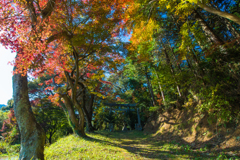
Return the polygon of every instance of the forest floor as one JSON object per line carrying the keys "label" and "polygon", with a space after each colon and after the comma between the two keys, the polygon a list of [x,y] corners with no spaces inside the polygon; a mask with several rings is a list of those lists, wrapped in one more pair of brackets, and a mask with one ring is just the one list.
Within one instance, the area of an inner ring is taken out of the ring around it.
{"label": "forest floor", "polygon": [[[48,160],[54,159],[61,160],[74,160],[85,159],[89,160],[96,159],[103,160],[101,159],[117,160],[122,159],[126,160],[157,159],[223,159],[240,159],[234,155],[230,155],[223,151],[221,152],[216,152],[208,150],[207,148],[193,149],[188,145],[184,145],[179,143],[175,141],[170,142],[160,141],[153,136],[153,134],[148,134],[140,131],[114,132],[102,131],[98,131],[92,134],[88,134],[89,138],[80,138],[75,135],[71,135],[60,139],[56,142],[49,146],[45,148],[45,159]],[[16,155],[13,157],[0,157],[0,159],[17,159]]]}
{"label": "forest floor", "polygon": [[139,131],[115,132],[99,131],[95,133],[87,135],[91,138],[80,138],[73,135],[63,138],[59,140],[55,143],[46,148],[45,153],[46,159],[62,159],[66,160],[93,159],[119,159],[130,160],[134,159],[138,160],[145,159],[240,159],[237,157],[232,155],[228,155],[223,152],[213,152],[208,150],[207,148],[193,149],[188,145],[183,145],[175,141],[169,142],[160,141],[150,134]]}

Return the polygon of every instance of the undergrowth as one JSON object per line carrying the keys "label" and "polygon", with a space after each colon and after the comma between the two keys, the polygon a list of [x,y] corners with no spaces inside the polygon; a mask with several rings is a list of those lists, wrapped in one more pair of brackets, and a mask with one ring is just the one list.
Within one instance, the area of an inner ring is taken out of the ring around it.
{"label": "undergrowth", "polygon": [[20,144],[11,145],[7,142],[2,140],[0,142],[0,160],[2,156],[3,157],[9,157],[16,156],[20,150]]}

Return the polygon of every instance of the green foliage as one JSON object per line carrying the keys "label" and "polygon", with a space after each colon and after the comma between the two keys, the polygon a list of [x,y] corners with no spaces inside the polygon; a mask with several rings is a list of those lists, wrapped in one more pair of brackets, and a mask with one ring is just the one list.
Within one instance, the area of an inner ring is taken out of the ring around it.
{"label": "green foliage", "polygon": [[43,128],[45,132],[47,141],[50,144],[54,142],[59,138],[69,134],[70,133],[72,133],[72,130],[69,124],[68,119],[68,113],[65,113],[65,112],[64,108],[57,106],[48,99],[48,94],[52,93],[50,92],[47,94],[45,94],[44,89],[45,88],[38,84],[44,83],[45,80],[48,80],[52,78],[51,76],[47,76],[45,77],[41,77],[32,81],[31,80],[28,84],[29,90],[29,95],[31,99],[33,112],[35,116],[37,121]]}
{"label": "green foliage", "polygon": [[14,125],[11,129],[10,134],[5,138],[5,142],[6,141],[11,144],[14,143],[15,143],[19,144],[20,142],[20,138],[19,131],[16,125]]}
{"label": "green foliage", "polygon": [[17,155],[20,150],[20,144],[16,144],[12,145],[5,141],[1,140],[0,141],[0,157],[9,156]]}
{"label": "green foliage", "polygon": [[205,88],[201,90],[199,94],[197,94],[197,97],[201,97],[202,102],[198,107],[199,112],[206,113],[207,111],[210,116],[212,115],[217,117],[223,121],[226,122],[227,122],[233,119],[232,118],[231,111],[228,109],[229,103],[225,96],[220,93],[219,92],[219,85],[218,85],[215,87]]}
{"label": "green foliage", "polygon": [[47,107],[47,103],[43,103],[44,107],[35,107],[33,108],[37,121],[43,128],[46,134],[46,137],[48,141],[50,144],[54,142],[59,138],[69,134],[70,133],[72,133],[72,130],[68,122],[68,120],[63,110],[57,106],[52,105],[50,102]]}
{"label": "green foliage", "polygon": [[149,109],[150,112],[154,112],[158,111],[160,107],[158,106],[151,106]]}
{"label": "green foliage", "polygon": [[0,149],[1,155],[3,153],[7,153],[7,149],[9,145],[8,143],[2,140],[0,142]]}
{"label": "green foliage", "polygon": [[7,115],[10,113],[5,111],[0,110],[0,127],[1,129],[4,121],[5,120],[9,117]]}
{"label": "green foliage", "polygon": [[109,123],[115,123],[116,119],[113,112],[111,111],[109,111],[109,113],[105,115],[104,120],[105,121]]}
{"label": "green foliage", "polygon": [[8,111],[13,108],[13,104],[14,104],[13,98],[12,97],[9,101],[8,99],[7,106],[1,108],[2,111]]}
{"label": "green foliage", "polygon": [[[123,72],[126,77],[123,85],[126,89],[123,94],[117,93],[120,97],[128,102],[134,96],[138,97],[135,99],[148,118],[149,114],[145,110],[152,112],[172,108],[176,108],[181,109],[184,103],[190,106],[198,104],[198,112],[202,113],[207,112],[210,116],[217,117],[219,122],[224,123],[230,122],[238,123],[240,107],[239,102],[239,73],[239,51],[240,51],[238,38],[239,36],[239,25],[221,17],[209,13],[195,6],[201,2],[199,1],[150,1],[136,0],[134,4],[130,4],[126,13],[126,17],[130,19],[128,27],[132,29],[132,35],[130,43],[127,47],[129,51],[125,67]],[[229,1],[202,1],[201,3],[214,7],[224,12],[239,15],[238,6],[239,8],[239,0]],[[144,87],[148,85],[145,79],[144,68],[147,68],[154,97],[152,99],[148,86],[144,93],[138,90],[139,86]],[[154,106],[150,103],[154,98],[160,103]],[[123,78],[119,78],[121,84]]]}

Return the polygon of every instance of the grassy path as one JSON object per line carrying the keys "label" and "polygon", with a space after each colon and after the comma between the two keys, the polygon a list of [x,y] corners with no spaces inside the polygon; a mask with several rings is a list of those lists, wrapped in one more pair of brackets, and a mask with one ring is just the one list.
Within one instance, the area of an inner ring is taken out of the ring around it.
{"label": "grassy path", "polygon": [[[108,159],[115,160],[113,159],[136,160],[147,159],[151,160],[156,159],[230,159],[219,153],[210,153],[205,149],[192,150],[190,146],[181,145],[175,142],[167,143],[162,142],[158,141],[149,135],[144,135],[144,132],[132,131],[128,132],[98,132],[93,134],[89,134],[89,138],[80,138],[73,135],[63,138],[58,141],[50,146],[46,148],[45,153],[46,159],[78,160],[81,159]],[[238,157],[234,157],[231,159],[235,159]]]}

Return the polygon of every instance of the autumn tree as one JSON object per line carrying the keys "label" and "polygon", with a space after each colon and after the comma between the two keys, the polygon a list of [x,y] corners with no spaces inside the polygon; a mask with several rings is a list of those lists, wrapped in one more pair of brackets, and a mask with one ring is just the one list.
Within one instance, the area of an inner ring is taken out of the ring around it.
{"label": "autumn tree", "polygon": [[[70,117],[75,127],[75,132],[80,135],[85,136],[83,127],[84,123],[84,113],[82,108],[77,99],[79,92],[79,84],[87,72],[82,73],[87,66],[92,65],[100,66],[104,61],[108,61],[106,68],[112,69],[113,65],[109,63],[122,62],[118,56],[111,56],[113,49],[106,49],[114,43],[115,37],[120,31],[115,29],[115,24],[120,23],[122,10],[126,5],[124,0],[119,3],[110,1],[68,1],[57,1],[53,0],[45,1],[7,1],[3,0],[1,3],[1,43],[12,50],[17,52],[17,56],[15,60],[15,73],[13,80],[15,111],[21,134],[22,147],[20,155],[20,159],[44,159],[43,152],[45,136],[42,129],[36,122],[31,109],[28,96],[27,81],[26,73],[29,72],[36,77],[44,74],[55,75],[53,83],[58,84],[65,82],[65,86],[58,90],[59,86],[56,85],[54,92],[58,92],[64,100],[67,109]],[[78,110],[81,121],[80,125],[74,116],[73,105]],[[69,92],[60,92],[65,89]]]}

